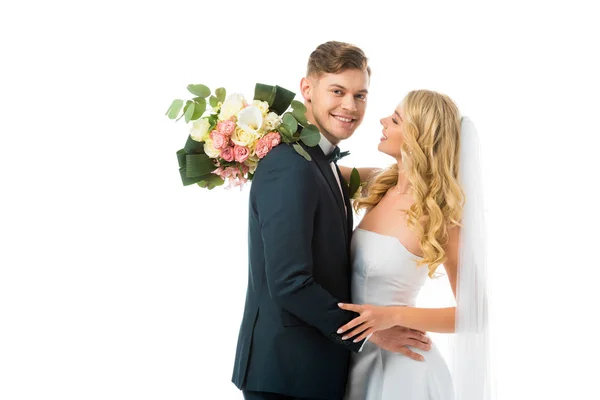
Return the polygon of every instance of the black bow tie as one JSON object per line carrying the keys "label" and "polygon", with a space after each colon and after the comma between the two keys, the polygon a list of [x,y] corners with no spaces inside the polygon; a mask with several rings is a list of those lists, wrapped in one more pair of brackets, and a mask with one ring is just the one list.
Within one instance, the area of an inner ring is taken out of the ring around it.
{"label": "black bow tie", "polygon": [[337,161],[346,156],[350,154],[350,152],[348,151],[341,152],[341,151],[337,145],[332,152],[328,155],[328,160],[331,164],[331,162],[337,163]]}

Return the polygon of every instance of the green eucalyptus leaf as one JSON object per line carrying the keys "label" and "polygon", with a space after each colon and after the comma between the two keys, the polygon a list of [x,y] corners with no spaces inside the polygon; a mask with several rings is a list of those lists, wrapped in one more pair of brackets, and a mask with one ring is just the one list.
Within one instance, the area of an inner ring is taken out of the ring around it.
{"label": "green eucalyptus leaf", "polygon": [[198,104],[196,104],[194,112],[191,118],[192,122],[193,121],[200,119],[203,114],[203,111]]}
{"label": "green eucalyptus leaf", "polygon": [[300,112],[305,113],[307,110],[305,106],[302,102],[295,100],[294,99],[291,103],[292,108],[295,110],[302,111]]}
{"label": "green eucalyptus leaf", "polygon": [[294,145],[293,143],[293,148],[302,156],[308,161],[311,161],[312,159],[311,157],[302,146],[296,143]]}
{"label": "green eucalyptus leaf", "polygon": [[320,141],[321,137],[317,127],[314,125],[309,124],[303,128],[300,135],[300,140],[309,147],[313,147],[318,145]]}
{"label": "green eucalyptus leaf", "polygon": [[286,127],[285,125],[280,125],[278,129],[281,135],[283,140],[286,142],[288,142],[292,140],[292,135]]}
{"label": "green eucalyptus leaf", "polygon": [[183,106],[184,102],[184,101],[180,99],[175,99],[172,103],[165,115],[166,115],[171,119],[176,119],[180,112]]}
{"label": "green eucalyptus leaf", "polygon": [[217,97],[213,96],[210,96],[209,101],[210,106],[214,108],[218,106],[218,101]]}
{"label": "green eucalyptus leaf", "polygon": [[294,117],[291,113],[285,113],[283,117],[282,123],[289,132],[293,135],[297,131],[298,127],[298,123]]}
{"label": "green eucalyptus leaf", "polygon": [[217,88],[215,92],[217,100],[222,103],[223,102],[225,101],[226,95],[226,89],[222,87],[218,88]]}
{"label": "green eucalyptus leaf", "polygon": [[305,111],[302,111],[298,109],[293,109],[292,112],[292,114],[294,117],[298,122],[300,124],[303,126],[309,125],[305,115]]}
{"label": "green eucalyptus leaf", "polygon": [[191,119],[196,120],[200,118],[204,113],[206,109],[206,98],[196,97],[194,100],[195,106],[195,110],[193,115]]}
{"label": "green eucalyptus leaf", "polygon": [[193,94],[199,97],[205,98],[209,96],[210,96],[211,92],[209,88],[206,86],[202,84],[191,84],[187,86],[188,91],[189,91]]}
{"label": "green eucalyptus leaf", "polygon": [[189,100],[187,101],[186,101],[184,109],[183,107],[183,112],[176,121],[179,121],[180,119],[185,117],[186,122],[190,122],[189,121],[186,114],[191,104],[193,104],[193,101]]}
{"label": "green eucalyptus leaf", "polygon": [[188,101],[185,107],[185,109],[184,114],[186,123],[187,123],[191,120],[195,110],[195,103],[191,101]]}

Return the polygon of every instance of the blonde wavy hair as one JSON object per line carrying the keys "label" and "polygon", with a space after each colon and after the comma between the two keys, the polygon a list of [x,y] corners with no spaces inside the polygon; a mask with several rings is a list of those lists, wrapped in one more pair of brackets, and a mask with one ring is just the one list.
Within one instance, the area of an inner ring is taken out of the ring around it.
{"label": "blonde wavy hair", "polygon": [[[409,93],[402,102],[405,115],[403,128],[404,134],[404,142],[401,150],[402,158],[402,167],[406,173],[414,203],[406,210],[408,226],[417,231],[423,256],[417,265],[428,265],[429,277],[434,277],[437,267],[447,259],[444,248],[448,241],[448,232],[451,227],[460,225],[464,200],[464,194],[458,182],[460,134],[461,118],[458,108],[448,96],[428,90],[417,90]],[[354,207],[357,212],[361,209],[370,210],[378,204],[391,187],[397,185],[399,169],[398,165],[394,164],[371,179],[367,186],[367,196],[354,201]]]}

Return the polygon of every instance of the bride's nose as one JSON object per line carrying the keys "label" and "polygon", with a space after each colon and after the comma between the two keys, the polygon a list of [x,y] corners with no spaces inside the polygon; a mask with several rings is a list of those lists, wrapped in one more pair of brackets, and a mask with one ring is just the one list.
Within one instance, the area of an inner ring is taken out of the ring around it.
{"label": "bride's nose", "polygon": [[386,119],[382,118],[380,120],[381,125],[385,128],[385,125],[384,120]]}

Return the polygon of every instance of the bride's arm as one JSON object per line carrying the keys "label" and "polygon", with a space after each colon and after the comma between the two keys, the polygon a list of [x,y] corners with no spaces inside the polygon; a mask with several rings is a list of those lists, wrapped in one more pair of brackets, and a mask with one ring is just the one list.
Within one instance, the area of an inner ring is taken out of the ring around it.
{"label": "bride's arm", "polygon": [[[340,308],[357,312],[361,315],[342,327],[338,332],[345,333],[344,337],[351,338],[358,335],[357,342],[372,333],[398,325],[417,330],[429,332],[450,333],[455,332],[455,319],[456,307],[438,308],[422,308],[399,306],[384,306],[340,304]],[[445,247],[447,260],[443,263],[453,292],[456,298],[456,287],[458,271],[458,254],[459,228],[450,228],[449,233],[449,241]]]}
{"label": "bride's arm", "polygon": [[[455,333],[455,321],[456,307],[440,308],[425,308],[403,307],[397,312],[396,320],[399,322],[395,325],[401,325],[410,328],[429,332],[450,333]],[[447,259],[443,264],[451,287],[456,300],[456,294],[458,266],[459,231],[458,227],[449,228],[449,239],[445,249]]]}

